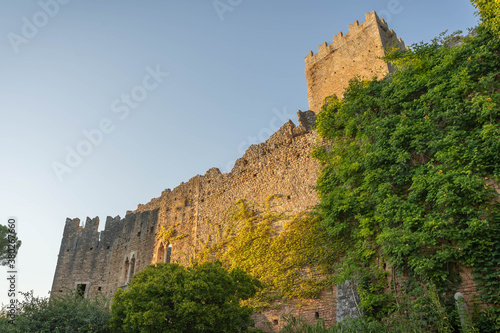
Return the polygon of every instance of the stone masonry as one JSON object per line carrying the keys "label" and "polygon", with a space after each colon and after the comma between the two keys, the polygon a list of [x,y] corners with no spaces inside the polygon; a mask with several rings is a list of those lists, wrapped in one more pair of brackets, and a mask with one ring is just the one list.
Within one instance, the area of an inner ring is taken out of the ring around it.
{"label": "stone masonry", "polygon": [[392,67],[381,59],[386,53],[387,48],[395,47],[404,49],[405,45],[401,38],[397,38],[396,34],[387,24],[383,19],[379,19],[375,12],[365,13],[366,21],[361,24],[356,20],[349,28],[349,32],[344,35],[340,32],[333,36],[333,44],[322,43],[319,47],[318,53],[313,54],[312,50],[305,58],[305,63],[309,105],[309,109],[316,112],[320,111],[325,98],[333,94],[341,98],[351,79],[357,76],[363,79],[370,79],[376,76],[380,78],[388,74]]}

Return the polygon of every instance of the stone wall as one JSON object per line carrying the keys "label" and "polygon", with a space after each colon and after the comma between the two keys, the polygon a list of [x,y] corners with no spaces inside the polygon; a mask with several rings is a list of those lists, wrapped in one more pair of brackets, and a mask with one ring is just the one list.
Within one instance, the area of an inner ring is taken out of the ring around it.
{"label": "stone wall", "polygon": [[341,31],[333,37],[333,43],[319,45],[318,53],[313,54],[312,50],[305,58],[305,62],[309,105],[309,109],[316,112],[320,111],[325,98],[333,94],[342,97],[345,89],[352,78],[358,76],[364,79],[370,79],[375,76],[384,77],[392,68],[379,57],[384,57],[386,48],[394,46],[401,48],[405,47],[404,43],[386,23],[383,19],[379,19],[375,12],[365,13],[366,21],[361,24],[356,20],[349,28],[349,32],[344,35]]}
{"label": "stone wall", "polygon": [[85,284],[85,295],[92,296],[101,293],[111,297],[118,287],[125,285],[130,275],[128,271],[131,265],[124,266],[126,261],[130,262],[135,259],[134,272],[142,270],[151,263],[151,255],[155,241],[155,234],[157,219],[157,210],[128,214],[123,220],[118,216],[114,218],[108,217],[103,231],[98,232],[99,218],[92,219],[88,218],[84,226],[80,225],[80,219],[67,219],[65,226],[59,254],[51,294],[63,293],[68,289],[76,290],[78,285]]}
{"label": "stone wall", "polygon": [[[124,219],[108,217],[103,232],[98,232],[99,218],[88,219],[83,227],[78,219],[67,219],[52,288],[52,294],[62,293],[67,289],[75,289],[82,284],[86,285],[85,296],[92,297],[100,292],[109,297],[130,278],[131,263],[134,259],[134,273],[142,270],[149,264],[166,261],[166,245],[156,236],[162,225],[167,229],[174,229],[177,236],[187,235],[172,243],[171,261],[186,265],[195,252],[201,249],[211,233],[211,226],[206,222],[221,223],[228,208],[241,199],[249,203],[264,203],[268,196],[277,194],[281,197],[272,201],[272,211],[285,212],[291,215],[308,210],[319,202],[314,188],[317,176],[318,163],[309,156],[317,139],[317,134],[310,129],[315,117],[313,112],[299,112],[300,127],[290,121],[286,123],[264,143],[252,145],[237,162],[230,173],[222,173],[214,167],[202,175],[198,175],[172,190],[168,189],[162,192],[160,196],[143,205],[139,205],[135,211],[128,211]],[[265,328],[268,322],[274,330],[280,326],[279,317],[286,312],[302,316],[312,322],[321,316],[329,325],[335,322],[335,302],[334,291],[324,291],[319,300],[304,300],[301,307],[297,306],[298,302],[291,302],[279,309],[266,311],[256,317],[259,326]]]}

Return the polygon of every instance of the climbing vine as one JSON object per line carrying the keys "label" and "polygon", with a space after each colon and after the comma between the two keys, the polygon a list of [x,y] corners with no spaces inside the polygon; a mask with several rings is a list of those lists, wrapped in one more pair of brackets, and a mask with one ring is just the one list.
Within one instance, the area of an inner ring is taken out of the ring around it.
{"label": "climbing vine", "polygon": [[261,281],[263,287],[254,298],[246,302],[256,308],[272,306],[274,300],[284,300],[292,298],[313,298],[318,297],[320,292],[327,287],[331,287],[331,262],[336,258],[337,246],[331,242],[324,229],[319,222],[318,217],[310,213],[305,213],[289,216],[283,213],[274,213],[271,201],[281,196],[274,195],[267,198],[263,206],[253,205],[249,206],[242,200],[237,201],[228,211],[225,218],[221,224],[215,224],[208,221],[212,231],[206,240],[199,240],[204,247],[198,253],[195,261],[202,262],[217,260],[221,260],[228,269],[240,268]]}
{"label": "climbing vine", "polygon": [[460,46],[451,47],[447,44],[457,36],[440,37],[428,44],[418,44],[405,51],[393,51],[386,59],[400,69],[384,79],[367,81],[353,80],[346,92],[343,101],[331,96],[318,116],[317,131],[329,144],[318,147],[313,154],[323,165],[317,187],[321,200],[319,210],[329,234],[335,242],[342,241],[349,245],[337,270],[338,276],[344,279],[355,274],[362,279],[361,292],[371,296],[364,298],[363,305],[366,311],[376,317],[391,311],[397,296],[388,292],[383,264],[422,283],[433,282],[442,293],[456,290],[460,283],[459,272],[465,267],[473,267],[483,303],[489,305],[490,324],[500,326],[498,307],[500,303],[500,226],[499,195],[495,190],[500,184],[500,41],[498,33],[480,26],[475,37],[464,37]]}
{"label": "climbing vine", "polygon": [[185,238],[189,236],[188,234],[183,234],[177,235],[177,232],[175,228],[179,225],[178,223],[167,229],[162,225],[159,232],[157,237],[164,242],[165,246],[169,246],[170,245],[174,242],[181,239]]}

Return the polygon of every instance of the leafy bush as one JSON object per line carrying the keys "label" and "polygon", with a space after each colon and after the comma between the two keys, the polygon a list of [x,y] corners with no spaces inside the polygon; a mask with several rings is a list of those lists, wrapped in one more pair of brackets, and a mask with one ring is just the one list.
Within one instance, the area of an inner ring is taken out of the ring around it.
{"label": "leafy bush", "polygon": [[482,17],[483,23],[488,28],[493,30],[493,32],[500,33],[500,0],[471,0],[472,4],[478,9],[478,14]]}
{"label": "leafy bush", "polygon": [[230,273],[224,269],[220,262],[213,263],[197,264],[187,268],[176,264],[168,264],[164,263],[149,266],[144,270],[136,274],[128,285],[129,290],[117,290],[112,305],[112,326],[115,332],[173,332],[177,333],[218,332],[251,332],[251,319],[252,309],[240,305],[240,301],[252,297],[256,292],[259,286],[259,282],[242,271],[234,268]]}
{"label": "leafy bush", "polygon": [[342,101],[332,96],[317,117],[318,134],[330,144],[318,148],[313,154],[323,165],[317,186],[321,201],[318,209],[333,240],[350,244],[338,269],[338,280],[344,280],[354,275],[359,279],[362,297],[362,305],[366,314],[376,318],[384,317],[396,308],[394,290],[387,282],[385,264],[394,268],[396,273],[413,278],[422,285],[431,281],[441,291],[454,291],[460,283],[459,273],[462,267],[472,267],[483,304],[490,304],[489,316],[483,315],[481,320],[498,323],[499,290],[500,224],[499,196],[495,189],[500,182],[500,39],[489,26],[480,25],[477,29],[477,36],[464,38],[459,46],[447,48],[449,37],[439,38],[429,44],[413,45],[409,50],[392,52],[386,59],[400,69],[384,79],[367,81],[353,80]]}
{"label": "leafy bush", "polygon": [[316,321],[316,323],[312,325],[304,323],[303,318],[295,318],[291,316],[286,316],[283,318],[285,321],[285,325],[280,331],[280,333],[379,333],[390,332],[389,328],[385,325],[369,319],[361,317],[353,319],[349,318],[328,328],[326,328],[324,321],[320,319]]}
{"label": "leafy bush", "polygon": [[59,296],[54,296],[50,299],[47,297],[38,297],[33,295],[33,291],[21,294],[23,294],[24,300],[19,302],[16,316],[13,324],[9,323],[7,318],[3,315],[0,321],[0,332],[15,332],[62,333],[86,332],[103,333],[110,333],[109,322],[111,315],[109,309],[109,301],[103,297],[94,299],[82,298],[75,292],[68,292]]}

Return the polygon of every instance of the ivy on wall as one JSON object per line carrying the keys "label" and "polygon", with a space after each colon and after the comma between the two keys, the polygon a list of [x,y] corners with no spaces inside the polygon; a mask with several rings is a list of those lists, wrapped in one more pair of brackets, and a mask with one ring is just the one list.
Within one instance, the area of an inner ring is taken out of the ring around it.
{"label": "ivy on wall", "polygon": [[167,247],[177,240],[180,240],[189,236],[188,234],[178,234],[175,228],[179,226],[179,223],[178,223],[167,229],[162,225],[159,232],[157,236]]}
{"label": "ivy on wall", "polygon": [[289,216],[284,213],[273,212],[272,201],[280,196],[274,195],[267,198],[263,205],[249,205],[242,200],[237,201],[227,212],[222,224],[214,224],[207,220],[212,231],[206,240],[200,240],[202,248],[196,255],[194,261],[201,263],[220,259],[227,269],[239,268],[260,280],[263,286],[256,296],[246,303],[256,308],[273,306],[273,301],[294,298],[316,298],[324,288],[331,288],[331,262],[335,260],[338,246],[332,242],[319,222],[318,217],[310,213],[305,213]]}
{"label": "ivy on wall", "polygon": [[384,264],[422,283],[433,282],[442,291],[451,291],[458,288],[460,267],[473,267],[483,303],[490,305],[487,311],[497,311],[500,304],[500,276],[498,264],[500,260],[500,227],[499,194],[494,190],[500,183],[500,37],[490,29],[480,26],[475,37],[461,38],[461,45],[451,46],[458,36],[439,37],[431,43],[418,44],[405,51],[394,51],[385,59],[400,69],[383,79],[367,81],[353,80],[346,92],[343,101],[331,96],[318,116],[317,131],[329,145],[318,147],[313,154],[323,165],[318,181],[318,191],[321,201],[319,208],[326,227],[334,242],[341,241],[350,244],[336,273],[341,281],[355,273],[362,278],[361,289],[368,297],[364,297],[363,305],[368,315],[381,316],[390,311],[396,297],[387,292]]}

